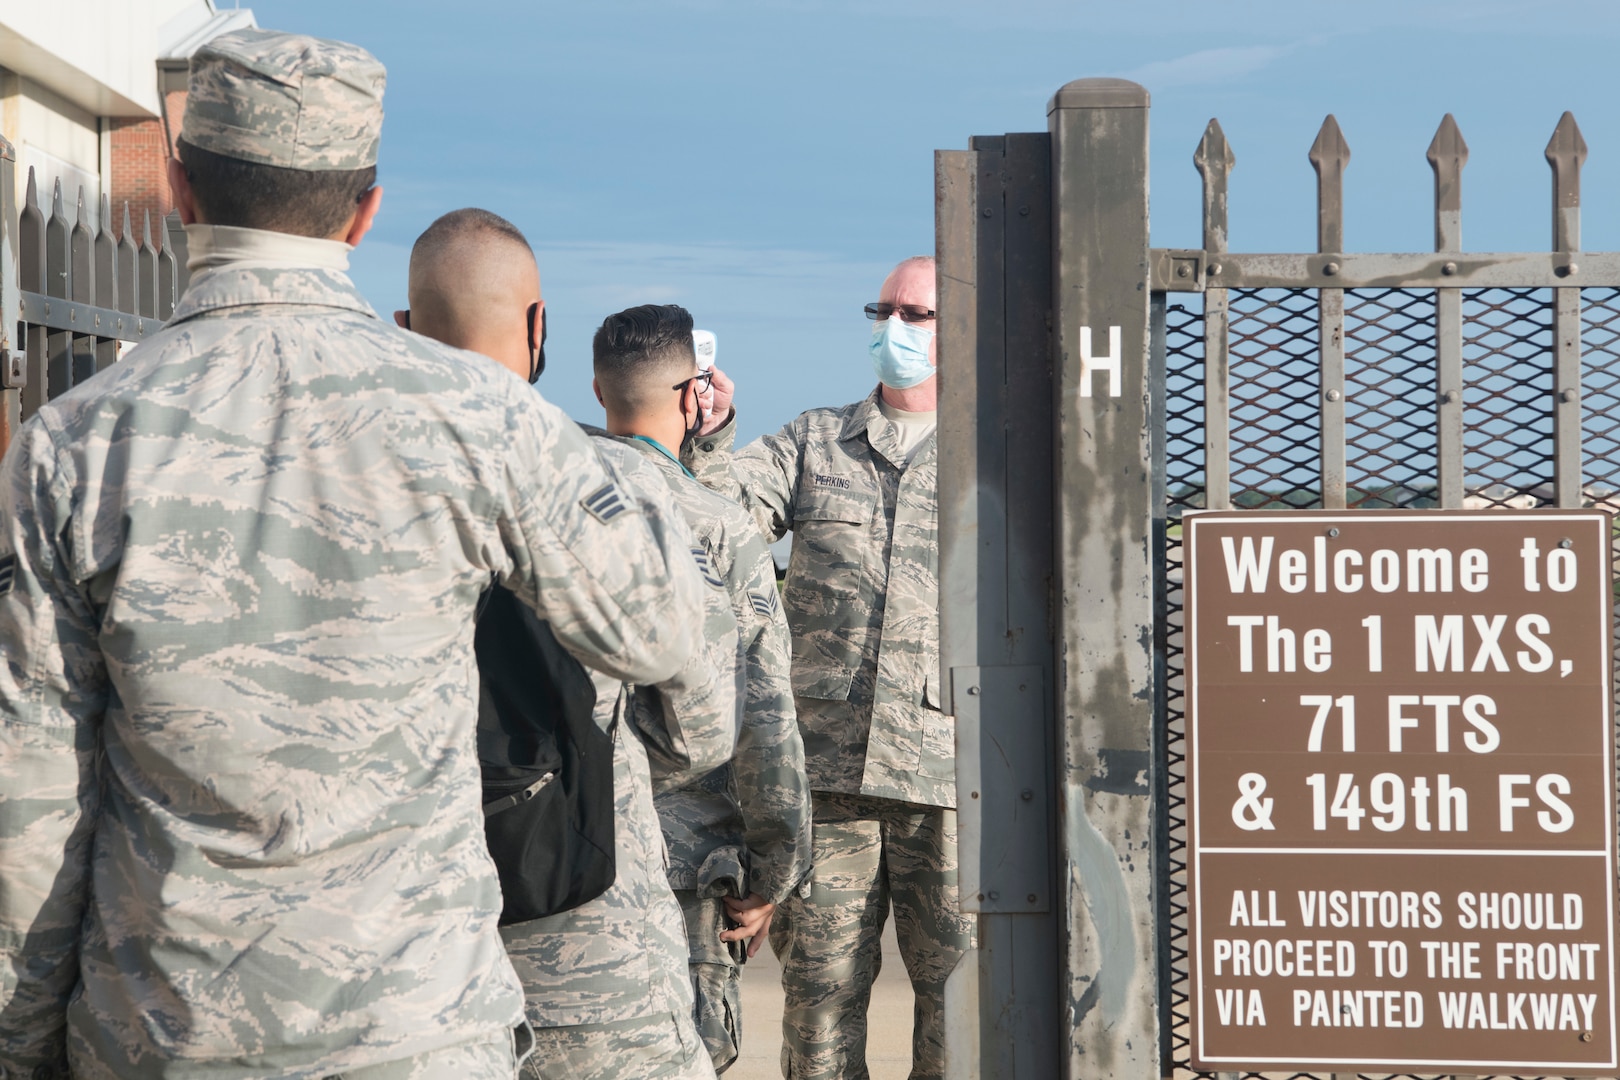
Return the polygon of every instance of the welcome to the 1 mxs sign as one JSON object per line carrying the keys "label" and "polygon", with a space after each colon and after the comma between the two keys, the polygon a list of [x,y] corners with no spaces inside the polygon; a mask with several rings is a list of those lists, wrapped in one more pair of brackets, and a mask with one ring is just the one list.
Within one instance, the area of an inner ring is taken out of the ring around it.
{"label": "welcome to the 1 mxs sign", "polygon": [[1190,910],[1194,1062],[1218,1070],[1332,1067],[1334,1071],[1610,1073],[1616,1069],[1614,736],[1612,724],[1610,518],[1599,511],[1406,512],[1204,512],[1184,519]]}

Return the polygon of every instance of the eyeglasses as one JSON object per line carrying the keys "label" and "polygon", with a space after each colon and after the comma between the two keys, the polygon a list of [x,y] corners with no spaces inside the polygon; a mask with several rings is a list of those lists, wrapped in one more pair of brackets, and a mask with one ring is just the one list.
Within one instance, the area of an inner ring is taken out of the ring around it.
{"label": "eyeglasses", "polygon": [[714,375],[714,369],[708,368],[696,375],[673,386],[672,390],[683,391],[690,384],[696,381],[699,394],[703,394],[711,388]]}
{"label": "eyeglasses", "polygon": [[905,322],[912,323],[930,320],[936,317],[936,311],[914,304],[897,305],[886,303],[865,304],[864,311],[867,319],[879,321],[885,320],[896,314]]}

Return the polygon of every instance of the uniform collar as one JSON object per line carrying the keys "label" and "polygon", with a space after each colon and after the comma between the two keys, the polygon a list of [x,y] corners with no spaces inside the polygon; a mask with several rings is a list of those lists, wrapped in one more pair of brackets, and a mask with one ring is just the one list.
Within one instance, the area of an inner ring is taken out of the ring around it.
{"label": "uniform collar", "polygon": [[859,437],[876,421],[886,421],[877,405],[882,388],[880,383],[847,417],[839,440],[846,440]]}
{"label": "uniform collar", "polygon": [[653,460],[656,465],[667,470],[672,468],[678,470],[686,477],[695,481],[696,477],[680,460],[658,441],[642,435],[613,435],[611,437],[634,447]]}
{"label": "uniform collar", "polygon": [[375,319],[375,313],[346,274],[338,270],[316,267],[274,267],[237,263],[203,271],[192,278],[168,325],[227,309],[245,307],[300,306],[326,307],[354,312]]}
{"label": "uniform collar", "polygon": [[[882,388],[881,384],[854,409],[846,420],[839,441],[859,438],[863,433],[872,448],[898,469],[905,471],[910,465],[923,461],[934,452],[933,446],[924,446],[908,459],[908,455],[902,450],[901,424],[883,415],[879,402]],[[927,437],[931,444],[935,436],[931,434]]]}
{"label": "uniform collar", "polygon": [[628,435],[627,439],[651,448],[669,462],[676,466],[689,479],[696,479],[695,475],[670,450],[657,440],[641,435]]}

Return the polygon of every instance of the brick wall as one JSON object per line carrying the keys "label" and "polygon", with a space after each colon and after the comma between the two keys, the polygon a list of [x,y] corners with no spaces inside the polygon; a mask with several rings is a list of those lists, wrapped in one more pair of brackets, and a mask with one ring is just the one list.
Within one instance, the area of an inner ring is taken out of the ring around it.
{"label": "brick wall", "polygon": [[183,119],[186,95],[184,91],[170,91],[163,96],[167,119],[114,119],[110,121],[110,174],[108,181],[114,231],[121,231],[124,205],[128,204],[135,242],[140,243],[143,213],[150,211],[154,225],[153,245],[162,248],[162,237],[157,220],[173,207],[166,173],[168,160],[173,154],[173,136],[177,136]]}

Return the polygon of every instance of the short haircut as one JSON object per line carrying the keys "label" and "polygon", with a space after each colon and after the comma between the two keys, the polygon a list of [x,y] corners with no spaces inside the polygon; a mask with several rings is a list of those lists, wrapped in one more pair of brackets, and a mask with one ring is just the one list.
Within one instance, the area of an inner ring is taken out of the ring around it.
{"label": "short haircut", "polygon": [[419,261],[437,258],[447,248],[457,241],[480,233],[489,234],[509,240],[532,254],[532,247],[518,228],[506,219],[490,211],[474,207],[469,207],[448,212],[436,219],[418,238],[413,246],[410,260],[412,265],[417,265]]}
{"label": "short haircut", "polygon": [[693,375],[696,364],[692,315],[679,305],[639,305],[606,317],[593,338],[593,368],[602,394],[609,406],[619,412],[638,413],[674,401],[669,393],[677,383]]}
{"label": "short haircut", "polygon": [[179,139],[175,150],[189,181],[200,218],[210,224],[258,229],[323,238],[334,236],[351,219],[361,198],[376,185],[376,166],[355,170],[301,170],[245,161],[201,149]]}

